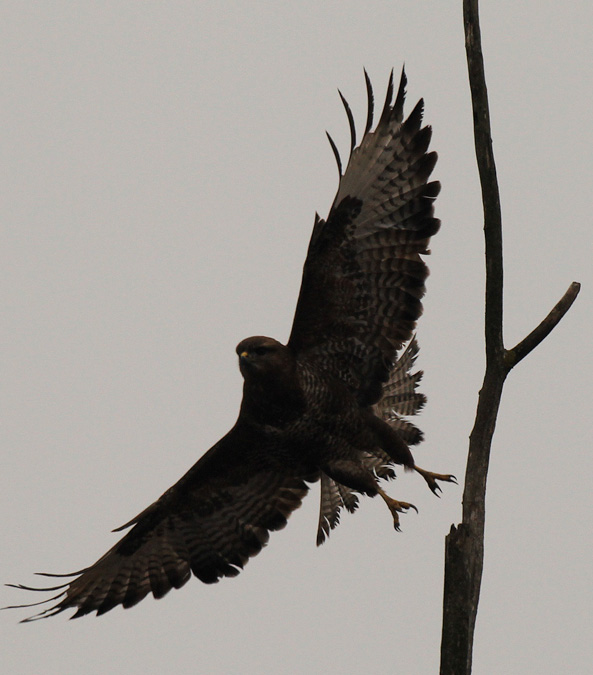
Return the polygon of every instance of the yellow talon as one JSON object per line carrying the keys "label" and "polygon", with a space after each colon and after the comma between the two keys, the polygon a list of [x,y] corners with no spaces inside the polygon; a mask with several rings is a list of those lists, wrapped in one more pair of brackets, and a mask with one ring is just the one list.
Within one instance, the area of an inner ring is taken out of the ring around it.
{"label": "yellow talon", "polygon": [[439,474],[422,469],[415,465],[414,470],[420,474],[424,479],[433,493],[438,496],[438,491],[441,491],[441,488],[436,481],[452,482],[451,483],[457,484],[457,480],[455,476],[450,474]]}
{"label": "yellow talon", "polygon": [[378,493],[386,503],[392,515],[394,523],[394,527],[396,531],[400,531],[400,526],[399,513],[404,513],[411,508],[415,510],[418,514],[418,510],[414,504],[396,500],[390,497],[379,487]]}

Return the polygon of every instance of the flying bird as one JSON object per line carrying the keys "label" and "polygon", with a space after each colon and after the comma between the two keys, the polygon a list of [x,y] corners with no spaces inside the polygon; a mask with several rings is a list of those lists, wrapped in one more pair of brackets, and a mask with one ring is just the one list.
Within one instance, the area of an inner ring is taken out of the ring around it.
{"label": "flying bird", "polygon": [[321,498],[317,543],[322,543],[339,521],[341,510],[355,511],[360,495],[381,496],[392,513],[395,528],[399,530],[399,514],[415,506],[388,496],[378,481],[395,477],[394,465],[419,473],[436,494],[439,481],[455,482],[454,476],[426,471],[415,464],[410,448],[422,439],[422,432],[405,417],[415,414],[424,404],[424,396],[415,390],[422,372],[412,372],[418,349],[413,333],[420,314],[428,269],[423,259],[430,239],[440,228],[432,207],[441,187],[437,181],[428,182],[438,155],[428,150],[432,129],[422,126],[423,100],[419,101],[405,121],[403,115],[406,79],[403,71],[395,97],[392,71],[382,112],[373,131],[373,89],[365,70],[368,105],[366,125],[359,145],[351,109],[341,93],[351,132],[350,155],[344,172],[337,147],[328,134],[340,173],[339,188],[326,221],[316,215],[291,333],[286,346],[271,337],[256,336],[242,340],[236,348],[240,371],[244,379],[242,403],[236,424],[173,486],[145,510],[117,530],[132,529],[93,565],[70,575],[44,575],[70,578],[66,583],[42,589],[17,584],[17,588],[59,592],[45,601],[18,606],[28,607],[54,601],[53,605],[24,621],[51,616],[72,608],[74,618],[96,611],[98,616],[121,604],[125,609],[139,603],[150,591],[156,599],[185,584],[192,574],[206,584],[237,575],[247,562],[266,545],[270,532],[284,527],[290,514],[299,507],[311,484],[320,480]]}

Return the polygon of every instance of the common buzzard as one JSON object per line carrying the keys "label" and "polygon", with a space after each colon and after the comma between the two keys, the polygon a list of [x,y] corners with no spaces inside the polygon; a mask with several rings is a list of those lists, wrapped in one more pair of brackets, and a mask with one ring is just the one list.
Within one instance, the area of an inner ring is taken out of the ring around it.
{"label": "common buzzard", "polygon": [[438,155],[428,151],[431,127],[421,127],[423,104],[420,100],[404,122],[403,117],[406,78],[403,72],[395,99],[392,73],[383,110],[373,131],[373,90],[365,71],[369,113],[361,142],[357,145],[353,114],[341,94],[351,132],[350,156],[344,173],[336,146],[329,136],[340,173],[339,189],[326,221],[316,216],[290,338],[286,346],[269,337],[250,337],[240,342],[236,349],[244,382],[243,397],[237,423],[179,481],[139,515],[117,530],[132,529],[92,566],[70,575],[47,575],[74,577],[64,584],[44,589],[16,586],[29,590],[59,591],[51,607],[24,621],[55,615],[69,608],[77,609],[72,618],[96,611],[99,616],[119,604],[128,609],[151,592],[156,599],[185,584],[192,573],[206,584],[237,575],[250,558],[268,542],[269,532],[284,527],[291,512],[299,507],[312,482],[321,481],[321,500],[317,541],[320,545],[338,523],[341,509],[356,510],[359,494],[382,496],[399,530],[399,513],[415,507],[387,496],[377,481],[394,477],[394,464],[420,473],[434,492],[438,490],[437,480],[454,481],[453,476],[430,473],[416,466],[409,447],[421,441],[422,433],[404,417],[418,412],[425,398],[415,391],[421,372],[411,373],[418,348],[413,338],[428,270],[421,256],[441,223],[433,216],[433,204],[441,185],[428,181]]}

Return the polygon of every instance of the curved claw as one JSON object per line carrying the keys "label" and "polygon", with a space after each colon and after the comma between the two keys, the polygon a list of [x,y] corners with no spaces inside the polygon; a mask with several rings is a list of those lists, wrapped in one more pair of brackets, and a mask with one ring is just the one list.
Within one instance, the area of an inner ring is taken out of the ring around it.
{"label": "curved claw", "polygon": [[414,470],[420,474],[424,479],[433,493],[438,497],[441,496],[437,493],[442,491],[441,486],[436,482],[439,481],[448,482],[458,484],[455,476],[451,474],[440,474],[424,470],[417,466],[414,466]]}
{"label": "curved claw", "polygon": [[379,489],[378,493],[386,503],[392,515],[394,524],[394,529],[399,532],[400,531],[400,524],[399,513],[404,513],[410,509],[414,510],[418,513],[417,507],[413,504],[406,502],[396,500],[390,497],[381,489]]}

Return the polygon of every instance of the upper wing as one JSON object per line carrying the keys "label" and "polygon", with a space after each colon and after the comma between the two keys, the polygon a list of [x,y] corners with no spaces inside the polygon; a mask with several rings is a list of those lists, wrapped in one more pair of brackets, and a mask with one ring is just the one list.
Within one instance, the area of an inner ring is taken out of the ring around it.
{"label": "upper wing", "polygon": [[[436,162],[436,152],[426,153],[432,133],[430,127],[421,128],[423,102],[419,101],[406,121],[402,121],[406,79],[403,71],[396,99],[392,105],[393,73],[390,80],[385,105],[376,129],[372,132],[373,96],[369,79],[365,72],[369,104],[369,112],[363,139],[357,147],[355,129],[351,111],[343,98],[351,129],[351,154],[327,221],[317,216],[304,268],[301,289],[288,345],[297,353],[305,355],[345,381],[357,395],[362,405],[374,404],[381,397],[381,384],[387,380],[397,352],[410,337],[422,310],[421,302],[428,270],[420,255],[426,253],[430,236],[438,231],[440,222],[433,217],[433,202],[440,189],[439,182],[427,182]],[[341,164],[337,150],[330,138],[341,171]]]}
{"label": "upper wing", "polygon": [[42,602],[57,600],[56,604],[25,621],[51,616],[69,608],[77,608],[74,618],[96,610],[99,616],[119,604],[126,608],[135,605],[151,591],[155,598],[163,597],[172,587],[178,588],[187,582],[192,573],[205,583],[214,583],[224,576],[236,576],[251,556],[256,555],[267,542],[270,532],[284,527],[291,512],[299,507],[308,489],[304,481],[312,477],[295,474],[290,475],[267,459],[270,454],[258,442],[257,434],[239,423],[226,436],[198,461],[196,465],[158,500],[120,530],[133,525],[132,529],[110,550],[93,565],[72,575],[44,575],[49,576],[76,576],[73,580],[60,586],[39,589],[18,585],[28,590],[61,590],[59,594]]}

